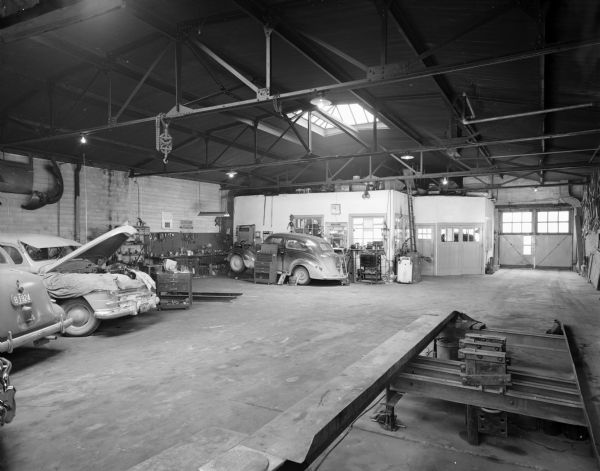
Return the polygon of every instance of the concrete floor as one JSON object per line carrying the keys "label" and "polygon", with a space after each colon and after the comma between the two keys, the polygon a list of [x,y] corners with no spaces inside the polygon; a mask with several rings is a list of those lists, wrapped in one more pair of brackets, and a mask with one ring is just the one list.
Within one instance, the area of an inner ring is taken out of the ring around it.
{"label": "concrete floor", "polygon": [[[193,470],[233,446],[422,314],[459,310],[492,326],[544,332],[556,317],[572,327],[585,356],[596,399],[600,398],[600,365],[590,360],[600,358],[599,293],[580,276],[570,272],[518,270],[501,270],[493,275],[433,278],[411,285],[388,284],[312,285],[305,287],[256,285],[248,281],[223,278],[194,279],[195,290],[243,292],[234,302],[200,302],[191,309],[159,311],[105,323],[89,338],[61,338],[36,349],[22,349],[9,356],[14,365],[12,380],[17,389],[17,414],[15,420],[0,430],[0,470]],[[560,436],[547,436],[524,423],[513,426],[509,439],[486,437],[479,447],[468,446],[464,438],[463,406],[406,396],[398,408],[399,419],[408,426],[394,433],[384,431],[365,414],[320,465],[319,470],[508,470],[521,469],[552,470],[596,470],[589,442],[575,442]]]}

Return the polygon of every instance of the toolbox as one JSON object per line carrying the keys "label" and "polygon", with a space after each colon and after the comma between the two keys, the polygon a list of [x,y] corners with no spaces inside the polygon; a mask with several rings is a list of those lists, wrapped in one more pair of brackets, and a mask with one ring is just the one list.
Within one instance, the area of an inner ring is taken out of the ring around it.
{"label": "toolbox", "polygon": [[192,302],[192,273],[161,272],[156,274],[156,288],[160,301],[159,305],[160,309],[185,309],[189,308]]}

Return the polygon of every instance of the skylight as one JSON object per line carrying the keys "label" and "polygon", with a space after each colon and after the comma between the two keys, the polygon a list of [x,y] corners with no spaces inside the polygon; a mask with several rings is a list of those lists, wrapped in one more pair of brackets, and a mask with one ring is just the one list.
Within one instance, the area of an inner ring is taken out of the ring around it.
{"label": "skylight", "polygon": [[[349,104],[341,104],[321,106],[317,109],[325,115],[325,117],[318,112],[313,111],[311,117],[312,129],[319,134],[326,137],[344,132],[333,123],[336,121],[341,122],[357,131],[372,128],[374,115],[357,103],[351,103]],[[295,120],[301,113],[301,117],[297,121],[298,124],[306,128],[308,127],[308,112],[302,112],[302,110],[298,110],[287,115],[290,119]],[[378,120],[378,128],[387,130],[387,126]],[[331,116],[332,121],[327,120],[326,116]]]}

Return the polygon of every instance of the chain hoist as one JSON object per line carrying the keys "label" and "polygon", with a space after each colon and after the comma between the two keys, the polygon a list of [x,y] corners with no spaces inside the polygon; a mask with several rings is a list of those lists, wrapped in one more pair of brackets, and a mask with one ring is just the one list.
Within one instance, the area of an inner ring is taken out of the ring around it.
{"label": "chain hoist", "polygon": [[168,156],[172,149],[173,145],[173,141],[172,137],[169,133],[169,124],[164,118],[165,114],[159,114],[156,118],[155,122],[156,140],[156,150],[163,154],[163,163],[167,164],[168,160]]}

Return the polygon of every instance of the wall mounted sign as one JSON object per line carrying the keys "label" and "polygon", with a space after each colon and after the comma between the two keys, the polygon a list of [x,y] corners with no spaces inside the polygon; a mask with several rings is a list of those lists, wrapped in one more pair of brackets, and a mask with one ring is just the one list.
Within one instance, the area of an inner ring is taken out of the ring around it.
{"label": "wall mounted sign", "polygon": [[341,213],[341,204],[331,204],[331,215],[340,215]]}

